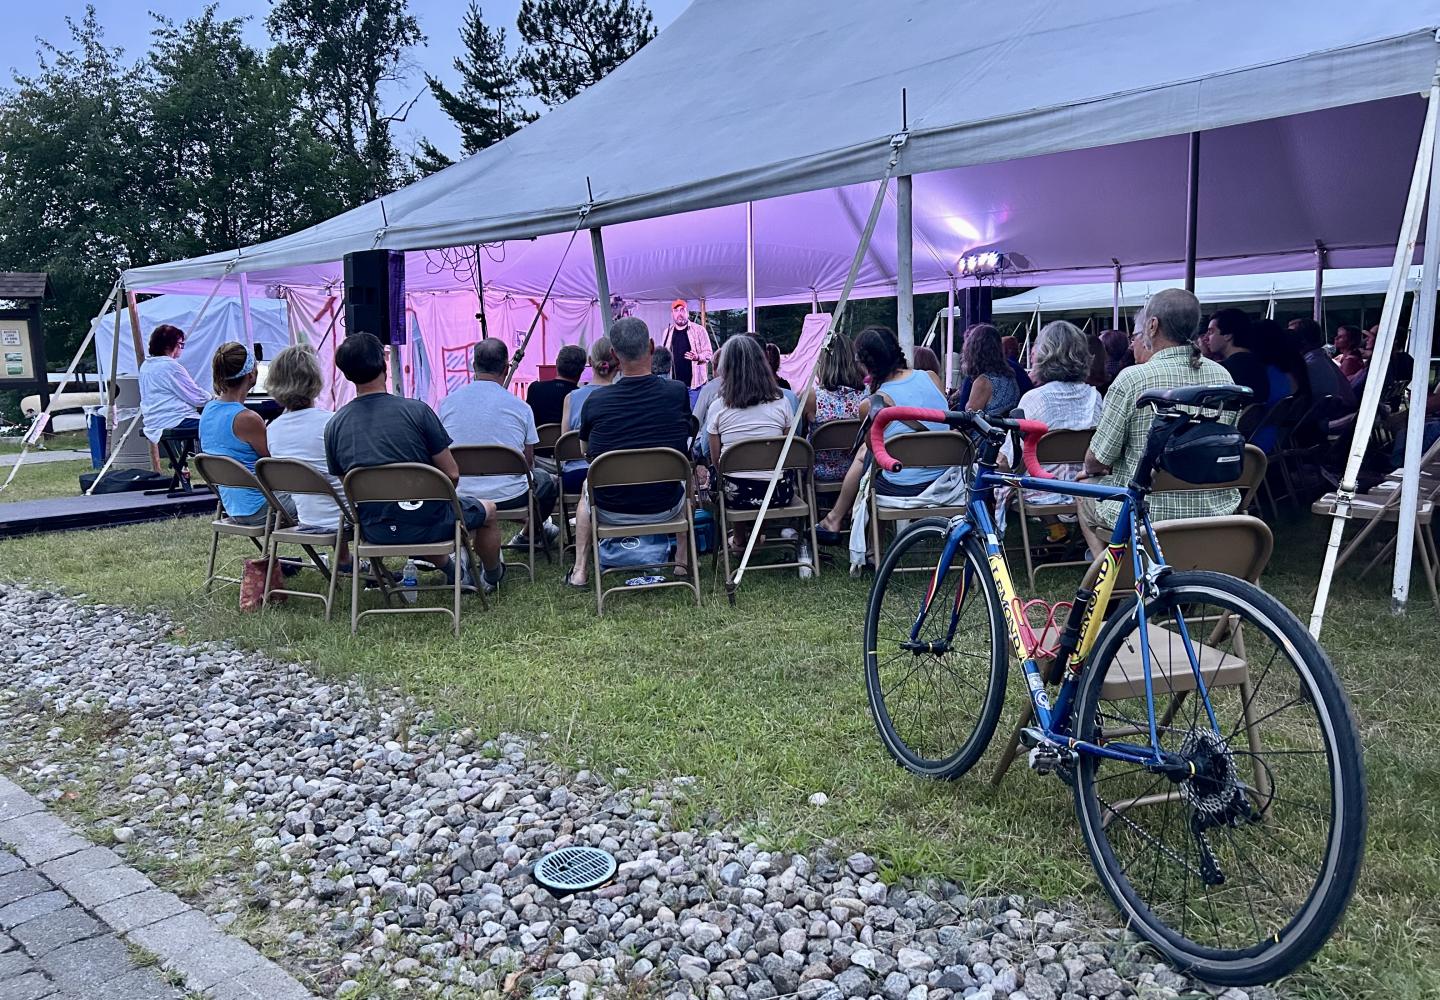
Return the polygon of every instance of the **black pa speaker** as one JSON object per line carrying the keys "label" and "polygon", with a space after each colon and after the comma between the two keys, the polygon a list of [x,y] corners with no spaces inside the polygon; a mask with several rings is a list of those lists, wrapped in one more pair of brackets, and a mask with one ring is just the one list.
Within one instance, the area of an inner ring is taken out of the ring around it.
{"label": "black pa speaker", "polygon": [[370,332],[391,345],[406,344],[404,255],[402,251],[382,250],[348,253],[344,258],[345,319],[347,334]]}
{"label": "black pa speaker", "polygon": [[992,322],[993,287],[989,285],[979,285],[959,290],[959,300],[957,304],[959,311],[957,330],[962,331],[975,324]]}

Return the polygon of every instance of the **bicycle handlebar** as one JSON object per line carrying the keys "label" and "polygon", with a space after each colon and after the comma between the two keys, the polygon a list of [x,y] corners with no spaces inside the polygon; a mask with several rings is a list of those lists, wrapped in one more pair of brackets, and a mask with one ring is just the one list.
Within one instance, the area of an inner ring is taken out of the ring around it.
{"label": "bicycle handlebar", "polygon": [[884,429],[895,420],[938,423],[957,429],[973,429],[993,439],[1009,430],[1018,430],[1023,437],[1022,459],[1026,470],[1032,478],[1056,478],[1040,464],[1035,451],[1039,440],[1049,429],[1047,425],[1038,421],[1023,419],[991,418],[972,411],[949,411],[925,408],[892,406],[882,408],[875,412],[870,431],[870,444],[874,458],[881,469],[891,472],[899,472],[903,464],[891,456],[885,446]]}

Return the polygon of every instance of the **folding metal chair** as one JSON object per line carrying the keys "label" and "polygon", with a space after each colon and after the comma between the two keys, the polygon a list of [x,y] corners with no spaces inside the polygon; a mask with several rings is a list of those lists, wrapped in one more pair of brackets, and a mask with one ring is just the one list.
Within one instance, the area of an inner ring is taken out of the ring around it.
{"label": "folding metal chair", "polygon": [[533,583],[535,576],[535,554],[537,533],[545,546],[543,526],[540,521],[536,499],[536,488],[533,473],[523,454],[509,447],[498,445],[452,445],[451,450],[462,477],[472,476],[523,475],[527,485],[526,504],[525,508],[497,509],[496,520],[521,522],[529,525],[526,529],[527,571]]}
{"label": "folding metal chair", "polygon": [[[358,515],[353,525],[351,560],[370,559],[378,575],[384,576],[383,558],[394,556],[399,558],[447,556],[456,561],[453,583],[448,585],[425,585],[406,589],[408,593],[449,590],[453,592],[453,608],[399,605],[359,610],[360,574],[352,573],[351,612],[351,634],[357,633],[359,620],[368,614],[437,613],[452,615],[454,636],[459,635],[464,554],[468,554],[475,574],[481,573],[481,565],[464,524],[463,511],[450,478],[432,466],[416,463],[399,463],[390,465],[351,469],[344,481],[344,492]],[[449,503],[455,516],[453,536],[442,541],[426,543],[382,544],[363,540],[358,514],[363,504],[375,502],[425,502]],[[488,606],[482,589],[477,589],[483,608]]]}
{"label": "folding metal chair", "polygon": [[[355,514],[345,497],[335,490],[327,479],[309,465],[299,460],[282,458],[263,458],[257,461],[255,476],[273,509],[279,509],[278,494],[325,497],[335,504],[340,515],[336,528],[330,532],[303,531],[299,525],[272,529],[266,542],[267,572],[263,607],[269,607],[271,595],[277,594],[319,600],[323,603],[326,621],[331,619],[339,569],[339,553]],[[273,571],[280,545],[299,545],[328,582],[324,593],[272,587]],[[328,566],[316,549],[327,549],[332,554]],[[352,558],[352,565],[358,572],[358,561]]]}
{"label": "folding metal chair", "polygon": [[[1071,515],[1078,516],[1078,502],[1073,498],[1067,498],[1063,503],[1045,504],[1026,504],[1024,490],[1014,488],[1012,502],[1018,513],[1029,586],[1034,589],[1038,570],[1065,566],[1088,565],[1089,559],[1072,559],[1035,564],[1027,520],[1032,517]],[[1054,430],[1047,433],[1037,442],[1036,453],[1040,462],[1047,465],[1063,463],[1079,464],[1083,462],[1093,434],[1093,429],[1078,430]]]}
{"label": "folding metal chair", "polygon": [[271,529],[284,514],[273,504],[268,505],[264,523],[260,525],[247,525],[236,523],[225,510],[219,487],[250,489],[263,493],[260,484],[254,475],[239,462],[229,457],[201,453],[194,457],[196,470],[205,482],[214,487],[217,499],[216,512],[210,526],[212,537],[204,589],[209,594],[215,581],[241,585],[241,579],[216,573],[219,543],[222,536],[249,538],[261,555],[265,554]]}
{"label": "folding metal chair", "polygon": [[[751,570],[776,570],[811,565],[818,577],[819,567],[816,527],[818,516],[815,505],[813,471],[813,454],[810,444],[797,437],[791,442],[781,474],[790,474],[796,481],[792,503],[782,506],[774,504],[765,512],[765,521],[799,520],[808,523],[803,528],[805,534],[793,540],[779,539],[756,544],[756,549],[788,547],[793,550],[795,558],[787,562],[750,565]],[[720,536],[716,543],[723,553],[726,582],[733,583],[728,532],[736,523],[751,523],[753,532],[763,530],[759,510],[727,507],[724,496],[723,476],[747,472],[773,473],[786,438],[779,436],[748,440],[725,448],[716,465],[722,480],[717,491]],[[811,561],[803,564],[799,559],[799,549],[807,536],[811,553]]]}
{"label": "folding metal chair", "polygon": [[[957,466],[970,467],[974,461],[973,445],[968,437],[958,432],[925,430],[894,435],[886,443],[887,451],[907,469],[926,468],[946,469]],[[951,505],[894,507],[879,505],[874,487],[873,477],[881,474],[875,469],[865,501],[869,508],[870,554],[878,566],[882,553],[880,545],[881,522],[908,521],[928,517],[951,517],[965,514],[964,503]]]}
{"label": "folding metal chair", "polygon": [[[603,615],[604,600],[609,594],[680,586],[692,589],[697,607],[701,602],[698,560],[693,512],[693,481],[691,464],[686,456],[669,447],[611,451],[591,460],[585,488],[592,531],[592,553],[598,615]],[[639,534],[677,534],[686,533],[688,553],[687,561],[688,578],[633,586],[622,585],[606,589],[603,585],[604,575],[611,573],[642,574],[647,570],[668,568],[674,561],[637,566],[602,569],[600,558],[600,542],[603,538],[633,536]],[[599,522],[595,490],[613,487],[677,483],[683,488],[683,501],[680,513],[675,519],[635,525],[603,525]]]}
{"label": "folding metal chair", "polygon": [[559,437],[554,445],[553,454],[557,469],[559,495],[557,507],[559,512],[562,535],[562,546],[561,561],[564,562],[565,553],[575,548],[575,538],[570,524],[579,500],[578,495],[572,497],[567,491],[564,484],[564,466],[569,461],[583,461],[585,457],[582,448],[578,431],[569,431]]}
{"label": "folding metal chair", "polygon": [[[828,421],[817,426],[809,438],[813,453],[817,455],[823,451],[843,451],[852,454],[858,434],[863,422],[857,418]],[[816,479],[815,487],[817,513],[826,512],[832,508],[834,499],[842,490],[842,480],[823,481]]]}

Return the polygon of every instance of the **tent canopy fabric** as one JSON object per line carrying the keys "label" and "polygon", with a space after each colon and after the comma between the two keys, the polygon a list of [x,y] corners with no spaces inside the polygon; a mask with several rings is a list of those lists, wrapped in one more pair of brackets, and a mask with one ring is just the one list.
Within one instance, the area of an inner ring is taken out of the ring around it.
{"label": "tent canopy fabric", "polygon": [[[149,336],[157,325],[172,324],[185,330],[185,348],[179,360],[200,386],[211,385],[211,363],[215,350],[226,341],[246,342],[242,305],[238,299],[216,296],[206,309],[199,325],[191,325],[205,305],[205,296],[164,295],[140,302],[137,308],[140,322],[142,350],[148,345]],[[285,302],[257,297],[250,299],[251,331],[254,343],[262,346],[266,359],[271,358],[291,343]],[[110,378],[109,366],[115,334],[115,313],[110,312],[94,320],[97,372],[102,383]],[[121,309],[117,373],[122,377],[138,375],[129,316]]]}
{"label": "tent canopy fabric", "polygon": [[[1313,270],[1197,278],[1195,293],[1203,304],[1262,302],[1272,300],[1309,300],[1313,297],[1315,276]],[[1044,286],[1011,296],[994,299],[992,312],[997,315],[1031,315],[1038,309],[1042,314],[1091,311],[1108,312],[1115,302],[1113,282]],[[1360,268],[1325,271],[1322,295],[1326,298],[1362,295],[1384,295],[1389,282],[1390,268]],[[1180,278],[1149,281],[1122,281],[1120,300],[1121,308],[1139,308],[1161,289],[1183,287]],[[1419,268],[1415,267],[1406,286],[1408,292],[1419,287]]]}
{"label": "tent canopy fabric", "polygon": [[[1152,227],[1157,237],[1183,208],[1184,139],[1167,137],[1257,123],[1279,130],[1244,158],[1206,157],[1216,167],[1242,173],[1299,166],[1303,179],[1272,212],[1344,204],[1319,200],[1329,159],[1362,174],[1380,159],[1369,142],[1355,148],[1293,143],[1273,120],[1422,92],[1435,72],[1440,2],[1354,4],[1347,0],[1116,0],[1102,5],[1048,0],[823,4],[816,0],[696,0],[666,31],[604,80],[508,139],[435,175],[308,229],[258,246],[127,271],[127,287],[148,288],[199,277],[327,264],[352,251],[373,248],[419,249],[525,239],[573,230],[592,186],[595,202],[582,224],[604,227],[810,192],[843,227],[855,228],[847,210],[836,214],[833,199],[865,196],[844,188],[882,176],[901,122],[901,92],[907,95],[909,137],[899,152],[899,172],[918,174],[1027,159],[1042,176],[1052,159],[1085,150],[1097,158],[1064,191],[1073,202],[1099,204],[1132,192],[1113,151],[1125,144],[1155,145],[1152,161],[1132,167],[1175,203]],[[946,205],[941,217],[952,219],[940,256],[992,244],[1009,217],[1036,224],[1029,205],[997,203],[981,173],[971,203]],[[692,220],[696,239],[650,239],[645,245],[672,253],[719,252],[708,220]],[[1236,206],[1209,224],[1242,245],[1258,223]],[[1175,260],[1173,235],[1164,248],[1137,249],[1126,261]],[[825,280],[823,262],[810,262],[809,281]],[[925,191],[917,178],[916,207],[939,194]],[[874,266],[883,278],[887,260],[882,247]],[[1404,184],[1379,187],[1388,199]],[[1025,189],[1044,191],[1038,176]]]}

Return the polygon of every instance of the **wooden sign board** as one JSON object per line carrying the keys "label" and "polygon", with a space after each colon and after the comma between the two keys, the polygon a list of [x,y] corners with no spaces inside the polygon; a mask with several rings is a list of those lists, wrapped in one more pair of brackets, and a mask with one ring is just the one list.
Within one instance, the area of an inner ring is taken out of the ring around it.
{"label": "wooden sign board", "polygon": [[43,348],[37,349],[33,310],[0,310],[0,389],[39,390],[45,381]]}

